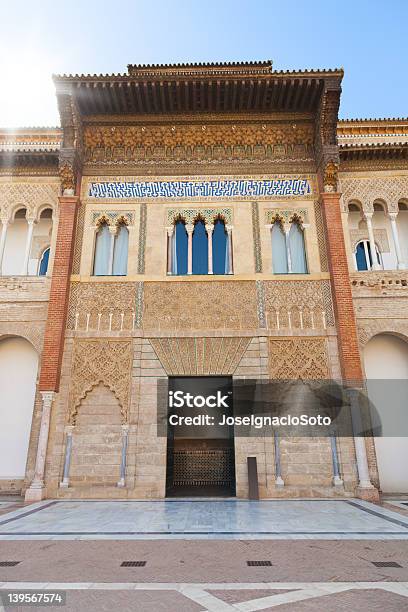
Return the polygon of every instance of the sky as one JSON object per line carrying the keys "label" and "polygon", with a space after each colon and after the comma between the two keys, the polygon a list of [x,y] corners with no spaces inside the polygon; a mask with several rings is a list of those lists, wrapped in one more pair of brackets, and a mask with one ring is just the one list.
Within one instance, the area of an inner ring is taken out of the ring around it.
{"label": "sky", "polygon": [[345,72],[340,118],[381,117],[406,117],[408,113],[408,46],[407,42],[408,0],[109,0],[0,0],[0,127],[60,125],[51,73],[125,73],[127,64],[267,60],[272,60],[276,70],[344,67]]}

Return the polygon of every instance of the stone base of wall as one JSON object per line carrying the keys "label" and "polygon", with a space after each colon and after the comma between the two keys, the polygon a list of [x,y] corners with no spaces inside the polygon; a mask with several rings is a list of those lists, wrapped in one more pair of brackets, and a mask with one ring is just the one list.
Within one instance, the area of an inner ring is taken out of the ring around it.
{"label": "stone base of wall", "polygon": [[0,479],[0,495],[8,495],[10,494],[15,495],[21,495],[23,490],[24,483],[24,479]]}

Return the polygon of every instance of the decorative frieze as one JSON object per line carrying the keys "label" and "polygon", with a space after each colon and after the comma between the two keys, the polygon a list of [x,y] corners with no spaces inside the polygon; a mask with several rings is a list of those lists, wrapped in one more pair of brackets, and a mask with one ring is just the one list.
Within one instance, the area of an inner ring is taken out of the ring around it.
{"label": "decorative frieze", "polygon": [[273,124],[266,120],[257,122],[218,123],[197,124],[179,123],[170,125],[104,126],[88,126],[85,130],[84,142],[86,163],[97,164],[145,165],[150,163],[183,164],[219,164],[226,161],[238,163],[280,162],[284,161],[313,162],[313,127],[309,124]]}
{"label": "decorative frieze", "polygon": [[312,186],[310,180],[306,178],[274,178],[272,179],[229,179],[207,180],[184,180],[132,181],[90,182],[87,195],[91,199],[136,199],[140,200],[163,199],[207,199],[218,198],[229,199],[236,198],[241,199],[283,197],[312,196]]}

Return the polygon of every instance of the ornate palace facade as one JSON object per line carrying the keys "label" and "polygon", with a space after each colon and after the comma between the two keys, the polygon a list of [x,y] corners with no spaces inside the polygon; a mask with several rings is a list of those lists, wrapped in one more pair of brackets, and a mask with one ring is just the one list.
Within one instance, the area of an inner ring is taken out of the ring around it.
{"label": "ornate palace facade", "polygon": [[362,380],[366,377],[408,377],[408,307],[406,266],[408,262],[408,120],[338,120],[343,71],[278,72],[267,63],[155,66],[129,66],[127,75],[54,76],[62,128],[0,130],[0,382],[3,389],[0,412],[0,491],[22,491],[29,501],[46,498],[164,498],[170,468],[187,471],[217,469],[239,497],[248,496],[247,457],[256,457],[261,497],[357,496],[376,500],[379,491],[408,491],[408,482],[400,467],[406,444],[383,447],[371,438],[308,439],[236,438],[231,449],[179,440],[169,460],[168,440],[156,433],[157,382],[169,377]]}

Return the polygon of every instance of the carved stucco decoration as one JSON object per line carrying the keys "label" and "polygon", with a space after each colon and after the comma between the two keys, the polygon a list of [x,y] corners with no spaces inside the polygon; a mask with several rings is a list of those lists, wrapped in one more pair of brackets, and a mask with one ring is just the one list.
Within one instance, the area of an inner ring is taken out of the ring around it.
{"label": "carved stucco decoration", "polygon": [[280,221],[283,223],[290,223],[297,220],[301,224],[309,224],[308,211],[305,209],[280,209],[276,208],[265,211],[265,224],[272,224],[276,221]]}
{"label": "carved stucco decoration", "polygon": [[0,322],[0,342],[3,338],[10,337],[20,337],[24,338],[30,342],[36,350],[39,355],[41,354],[43,346],[45,323],[41,322],[32,323],[18,322]]}
{"label": "carved stucco decoration", "polygon": [[324,338],[293,338],[285,339],[269,338],[269,374],[272,379],[282,379],[286,380],[299,379],[325,379],[329,377],[328,355],[326,341]]}
{"label": "carved stucco decoration", "polygon": [[301,123],[273,124],[266,120],[257,122],[217,123],[180,123],[163,125],[113,126],[88,126],[85,130],[85,141],[86,159],[88,163],[109,164],[149,164],[161,161],[173,163],[188,162],[196,164],[221,162],[225,160],[240,162],[258,162],[263,160],[278,161],[296,161],[310,162],[313,158],[313,128],[311,124]]}
{"label": "carved stucco decoration", "polygon": [[[385,229],[374,229],[374,238],[382,253],[390,253],[390,248],[388,239],[387,230]],[[354,250],[359,242],[363,240],[369,240],[368,231],[367,229],[351,229],[350,232],[350,239],[353,250]]]}
{"label": "carved stucco decoration", "polygon": [[100,224],[102,217],[108,225],[117,225],[121,223],[124,223],[131,226],[134,225],[134,213],[130,211],[123,211],[118,210],[114,211],[96,211],[92,212],[91,222],[93,225]]}
{"label": "carved stucco decoration", "polygon": [[199,218],[203,220],[207,223],[214,223],[216,219],[220,218],[230,225],[232,224],[232,208],[193,208],[189,209],[181,208],[172,208],[167,210],[166,215],[166,225],[169,226],[174,223],[179,219],[183,220],[187,223],[192,223]]}
{"label": "carved stucco decoration", "polygon": [[63,193],[67,195],[74,195],[76,184],[76,174],[74,166],[72,162],[65,160],[60,163],[59,170],[59,174],[61,181],[61,185]]}
{"label": "carved stucco decoration", "polygon": [[306,315],[307,312],[313,311],[315,315],[315,322],[317,327],[322,311],[325,311],[326,321],[328,326],[334,326],[334,317],[330,281],[326,280],[279,280],[277,281],[264,281],[265,295],[265,309],[268,313],[269,317],[273,317],[276,311],[280,311],[283,323],[284,315],[289,309],[292,313],[292,323],[296,326],[296,319],[295,315],[296,311],[303,311],[305,327],[308,322]]}
{"label": "carved stucco decoration", "polygon": [[357,325],[358,339],[362,350],[370,339],[379,334],[388,334],[395,335],[408,342],[408,323],[404,320],[401,321],[389,319],[379,319],[375,321],[370,321],[358,320]]}
{"label": "carved stucco decoration", "polygon": [[397,212],[399,199],[408,199],[408,176],[381,177],[360,178],[340,178],[340,190],[342,193],[343,210],[347,212],[349,203],[354,200],[361,203],[364,212],[373,212],[373,204],[375,200],[383,200],[389,212]]}
{"label": "carved stucco decoration", "polygon": [[337,192],[338,170],[338,165],[331,160],[326,166],[324,171],[323,180],[323,186],[325,192]]}
{"label": "carved stucco decoration", "polygon": [[121,418],[123,423],[127,423],[130,394],[130,387],[132,360],[132,341],[102,339],[98,340],[90,340],[79,340],[74,343],[70,393],[70,402],[69,425],[75,425],[78,412],[82,399],[96,386],[101,383],[105,385],[112,391],[119,402],[121,410]]}
{"label": "carved stucco decoration", "polygon": [[75,317],[76,313],[80,313],[83,319],[89,312],[90,316],[90,328],[95,328],[98,315],[101,314],[105,321],[111,312],[114,331],[119,329],[121,313],[125,313],[124,325],[124,329],[132,329],[132,312],[135,312],[137,292],[137,282],[72,282],[70,294],[67,324],[67,329],[74,329],[75,325]]}
{"label": "carved stucco decoration", "polygon": [[149,339],[160,362],[168,375],[208,376],[213,375],[232,375],[243,356],[250,342],[250,338],[230,337],[218,337],[170,338],[163,338]]}
{"label": "carved stucco decoration", "polygon": [[153,329],[221,329],[225,328],[245,329],[258,327],[257,312],[256,289],[255,283],[250,281],[203,281],[201,282],[153,282],[145,283],[144,292],[144,302],[143,327]]}
{"label": "carved stucco decoration", "polygon": [[56,215],[58,208],[58,198],[60,190],[58,183],[34,183],[10,182],[10,183],[0,183],[0,216],[2,220],[6,220],[10,219],[18,208],[23,207],[27,208],[27,218],[37,219],[39,212],[43,209],[48,207],[52,209]]}

